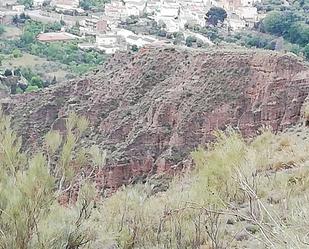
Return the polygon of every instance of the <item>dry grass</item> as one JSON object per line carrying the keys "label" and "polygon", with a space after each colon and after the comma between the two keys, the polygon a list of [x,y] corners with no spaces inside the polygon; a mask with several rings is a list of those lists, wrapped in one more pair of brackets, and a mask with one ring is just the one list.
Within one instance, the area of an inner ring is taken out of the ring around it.
{"label": "dry grass", "polygon": [[1,39],[14,39],[20,37],[22,33],[22,30],[14,26],[5,26],[5,32],[2,34]]}
{"label": "dry grass", "polygon": [[[295,134],[284,134],[275,135],[266,130],[250,142],[246,142],[236,131],[229,129],[225,132],[218,132],[216,142],[208,146],[207,150],[200,148],[191,154],[196,164],[196,169],[174,179],[167,191],[153,195],[151,183],[124,187],[108,199],[103,199],[96,195],[95,185],[85,179],[81,184],[77,202],[69,204],[65,207],[58,204],[57,199],[61,190],[65,189],[72,177],[69,162],[72,158],[74,143],[70,139],[76,126],[82,131],[86,125],[86,121],[80,121],[76,115],[72,115],[67,120],[68,135],[64,138],[51,132],[46,137],[47,158],[51,158],[62,147],[59,172],[53,169],[51,162],[41,154],[26,162],[25,157],[18,154],[19,143],[14,143],[16,137],[9,128],[9,120],[5,118],[0,123],[0,140],[7,150],[0,150],[1,161],[0,180],[0,214],[0,248],[43,248],[57,249],[62,248],[119,248],[130,249],[137,248],[158,249],[167,248],[188,249],[207,248],[211,249],[234,248],[307,248],[309,221],[308,213],[309,207],[308,197],[309,177],[309,143]],[[95,165],[103,163],[105,155],[94,147],[89,151]],[[238,234],[245,232],[246,236],[239,239]],[[80,136],[78,131],[74,136],[76,140]],[[227,220],[233,219],[233,223],[228,225]]]}
{"label": "dry grass", "polygon": [[3,62],[1,67],[3,70],[7,68],[20,68],[27,67],[31,69],[33,71],[39,74],[43,74],[44,78],[48,78],[52,79],[55,75],[58,80],[59,81],[64,80],[69,72],[61,68],[60,64],[59,63],[47,61],[46,59],[33,55],[27,53],[23,53],[21,57],[16,58],[10,57],[5,58]]}
{"label": "dry grass", "polygon": [[29,67],[34,68],[34,66],[42,64],[48,61],[46,61],[46,60],[37,56],[32,55],[27,53],[23,53],[22,57],[16,58],[11,58],[5,61],[4,60],[3,66],[6,67],[12,66],[17,68],[20,67]]}
{"label": "dry grass", "polygon": [[[255,248],[304,248],[305,244],[300,238],[306,236],[308,219],[304,215],[309,203],[300,207],[301,198],[307,199],[305,192],[308,187],[308,176],[307,172],[309,143],[299,138],[295,135],[275,135],[268,131],[264,132],[250,143],[246,143],[237,132],[231,130],[226,133],[219,132],[217,142],[212,145],[208,151],[200,149],[192,154],[197,166],[196,171],[174,181],[169,190],[154,196],[149,195],[149,186],[136,186],[123,189],[102,203],[100,214],[104,216],[103,233],[108,235],[110,245],[117,245],[121,248],[200,248],[204,247],[215,248],[243,248],[249,245]],[[239,241],[235,240],[235,234],[239,233],[252,223],[256,228],[256,234],[249,234],[249,240]],[[226,220],[233,217],[237,222],[232,226],[226,226]],[[294,214],[301,213],[301,218]],[[241,221],[236,217],[242,217]]]}

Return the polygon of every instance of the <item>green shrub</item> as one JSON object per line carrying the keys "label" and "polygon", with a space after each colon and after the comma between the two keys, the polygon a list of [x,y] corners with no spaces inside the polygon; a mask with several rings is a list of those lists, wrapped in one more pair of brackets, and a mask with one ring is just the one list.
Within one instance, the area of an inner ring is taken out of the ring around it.
{"label": "green shrub", "polygon": [[5,34],[5,27],[2,25],[0,25],[0,37],[4,32]]}
{"label": "green shrub", "polygon": [[194,36],[188,36],[186,39],[186,46],[191,47],[192,47],[193,43],[195,43],[197,40],[198,39]]}
{"label": "green shrub", "polygon": [[14,49],[12,53],[13,57],[16,58],[22,57],[22,54],[20,50],[18,49]]}
{"label": "green shrub", "polygon": [[26,89],[25,93],[26,92],[34,92],[39,90],[40,88],[38,86],[34,85],[29,85]]}
{"label": "green shrub", "polygon": [[43,86],[43,81],[37,76],[33,76],[30,81],[31,86],[37,86],[38,88],[42,88]]}
{"label": "green shrub", "polygon": [[[67,136],[63,137],[55,131],[48,133],[45,142],[46,147],[44,155],[40,151],[32,156],[24,154],[21,150],[21,141],[14,132],[10,129],[10,119],[0,111],[0,204],[1,211],[0,216],[0,240],[1,248],[7,249],[12,248],[22,248],[26,249],[35,248],[49,248],[56,249],[65,247],[70,248],[83,248],[93,240],[95,233],[88,222],[95,197],[94,186],[86,181],[80,189],[78,199],[74,206],[70,208],[66,208],[58,203],[58,198],[66,192],[71,186],[70,168],[72,157],[72,148],[75,148],[76,143],[81,136],[87,125],[87,120],[72,114],[67,118]],[[51,159],[58,150],[62,151],[59,164],[51,166]],[[74,136],[72,133],[73,128],[76,133]]]}
{"label": "green shrub", "polygon": [[307,44],[304,48],[303,52],[305,57],[309,60],[309,44]]}
{"label": "green shrub", "polygon": [[24,91],[19,87],[17,87],[16,90],[16,94],[22,94]]}
{"label": "green shrub", "polygon": [[219,7],[211,7],[207,13],[206,14],[207,19],[208,23],[213,24],[211,25],[215,26],[219,23],[217,22],[222,22],[226,19],[227,15],[226,11],[223,8]]}

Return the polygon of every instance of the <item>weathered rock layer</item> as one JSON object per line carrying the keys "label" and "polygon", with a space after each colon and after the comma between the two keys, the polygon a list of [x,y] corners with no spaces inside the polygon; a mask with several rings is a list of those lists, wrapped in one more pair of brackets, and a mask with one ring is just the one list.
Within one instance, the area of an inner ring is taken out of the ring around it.
{"label": "weathered rock layer", "polygon": [[10,112],[23,137],[25,146],[39,146],[43,135],[51,128],[60,130],[64,128],[64,119],[71,110],[88,117],[91,123],[91,128],[84,142],[90,145],[95,143],[109,150],[108,168],[97,176],[97,182],[112,187],[117,187],[135,177],[168,170],[182,165],[184,160],[196,146],[209,142],[213,137],[213,130],[224,129],[227,125],[238,126],[245,136],[253,136],[261,126],[271,126],[276,132],[299,121],[301,108],[309,92],[309,66],[292,56],[260,51],[209,51],[185,50],[167,47],[168,48],[146,48],[133,55],[117,54],[106,63],[100,71],[81,80],[66,82],[41,92],[16,96],[4,106]]}

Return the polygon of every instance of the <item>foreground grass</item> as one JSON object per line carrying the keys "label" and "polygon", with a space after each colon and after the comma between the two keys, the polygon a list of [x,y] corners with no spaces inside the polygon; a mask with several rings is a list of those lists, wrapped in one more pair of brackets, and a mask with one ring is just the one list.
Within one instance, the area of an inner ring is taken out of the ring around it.
{"label": "foreground grass", "polygon": [[[91,174],[82,179],[75,178],[73,168],[91,167],[95,171],[104,164],[105,154],[100,152],[97,147],[87,148],[79,148],[77,144],[87,126],[87,120],[72,114],[67,118],[67,134],[63,135],[53,131],[47,134],[43,150],[32,157],[21,152],[19,140],[11,129],[9,119],[1,113],[0,131],[0,248],[6,249],[10,248],[55,248],[200,248],[306,248],[308,229],[308,215],[309,203],[306,191],[308,187],[309,147],[308,141],[292,134],[275,135],[266,130],[250,142],[245,141],[238,132],[230,129],[225,132],[218,132],[216,141],[205,149],[200,148],[191,154],[196,168],[174,179],[167,191],[153,194],[154,186],[150,183],[125,187],[121,189],[110,198],[104,199],[99,197],[91,179]],[[72,186],[76,183],[80,186],[77,201],[63,205],[59,204],[58,200],[72,190]],[[59,159],[54,163],[54,157]]]}

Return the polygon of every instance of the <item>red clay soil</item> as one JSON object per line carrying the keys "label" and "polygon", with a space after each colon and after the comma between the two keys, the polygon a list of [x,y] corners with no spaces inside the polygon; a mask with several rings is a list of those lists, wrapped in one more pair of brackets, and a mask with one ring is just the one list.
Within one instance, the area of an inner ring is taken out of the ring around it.
{"label": "red clay soil", "polygon": [[168,47],[164,48],[144,48],[136,54],[116,54],[104,65],[100,71],[89,75],[82,79],[65,82],[40,92],[20,95],[2,105],[13,117],[14,123],[23,137],[25,148],[34,148],[40,146],[44,135],[50,128],[64,130],[64,119],[71,110],[88,117],[91,123],[89,131],[83,141],[83,145],[99,144],[101,148],[109,150],[109,157],[107,167],[95,176],[98,185],[110,188],[116,188],[137,178],[182,167],[190,152],[200,144],[205,144],[213,139],[213,132],[217,129],[225,129],[228,125],[239,128],[245,136],[253,136],[261,126],[270,126],[275,131],[279,131],[300,121],[301,108],[309,92],[309,66],[295,57],[271,52],[247,50],[221,51],[193,50]]}

